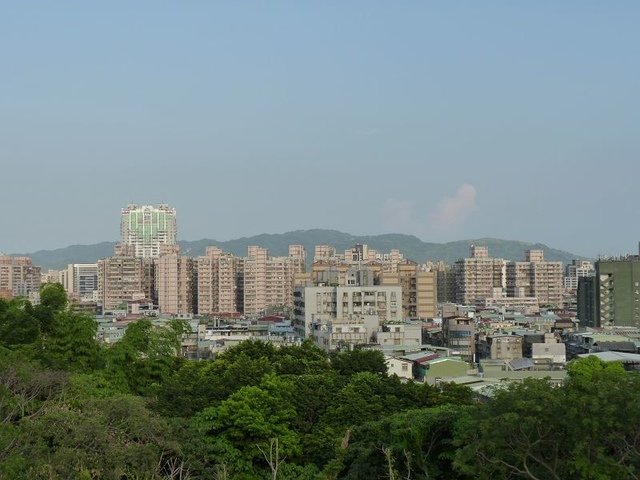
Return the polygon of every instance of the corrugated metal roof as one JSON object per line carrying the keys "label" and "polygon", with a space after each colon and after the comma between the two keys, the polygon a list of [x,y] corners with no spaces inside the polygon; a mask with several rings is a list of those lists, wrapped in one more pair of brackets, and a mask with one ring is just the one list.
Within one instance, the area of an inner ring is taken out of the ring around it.
{"label": "corrugated metal roof", "polygon": [[596,356],[601,360],[607,362],[613,361],[630,362],[636,362],[640,363],[640,354],[612,351],[608,351],[604,352],[593,353],[585,354],[581,354],[577,357],[583,358],[591,356]]}

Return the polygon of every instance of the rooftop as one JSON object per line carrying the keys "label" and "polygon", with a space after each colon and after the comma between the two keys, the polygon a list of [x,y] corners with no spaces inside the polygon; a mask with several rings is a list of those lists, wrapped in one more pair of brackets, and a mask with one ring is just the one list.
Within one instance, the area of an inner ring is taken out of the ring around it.
{"label": "rooftop", "polygon": [[640,354],[635,354],[623,352],[610,351],[602,352],[587,354],[581,354],[577,357],[583,358],[591,356],[595,356],[601,360],[606,362],[619,361],[626,363],[640,363]]}

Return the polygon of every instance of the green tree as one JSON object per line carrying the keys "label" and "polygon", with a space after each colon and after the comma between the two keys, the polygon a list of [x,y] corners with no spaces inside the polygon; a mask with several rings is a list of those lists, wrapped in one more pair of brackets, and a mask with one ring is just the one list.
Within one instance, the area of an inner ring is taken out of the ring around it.
{"label": "green tree", "polygon": [[463,478],[452,470],[452,461],[455,450],[453,443],[455,424],[469,414],[470,406],[444,405],[440,407],[409,410],[355,427],[351,435],[344,459],[340,478],[352,480],[378,478],[385,478],[391,466],[398,478],[425,479],[446,479]]}
{"label": "green tree", "polygon": [[67,370],[77,372],[89,372],[101,366],[102,358],[100,346],[96,340],[97,324],[95,320],[87,315],[73,312],[68,310],[64,310],[55,313],[49,331],[43,338],[39,357],[45,365],[54,369]]}
{"label": "green tree", "polygon": [[178,369],[182,362],[178,357],[180,342],[179,334],[174,325],[164,326],[154,326],[150,320],[144,318],[129,325],[122,339],[106,351],[107,367],[116,384],[136,394],[149,395]]}
{"label": "green tree", "polygon": [[585,358],[572,361],[567,367],[570,377],[564,389],[567,400],[565,404],[565,415],[569,422],[573,432],[570,466],[578,478],[636,478],[640,473],[640,374],[626,372],[620,362],[604,362],[593,355]]}
{"label": "green tree", "polygon": [[[0,462],[0,476],[18,479],[55,479],[90,478],[119,480],[125,478],[170,479],[170,473],[182,468],[186,474],[187,469],[179,446],[172,440],[173,436],[167,423],[149,412],[141,398],[124,395],[117,395],[106,399],[88,399],[76,407],[60,402],[53,402],[42,415],[22,425],[19,440],[13,447],[5,462]],[[29,459],[27,463],[20,462],[21,458]]]}
{"label": "green tree", "polygon": [[55,314],[63,311],[67,308],[68,300],[64,287],[59,283],[44,283],[40,290],[40,304],[35,307],[34,312],[40,323],[41,332],[48,333],[53,325]]}
{"label": "green tree", "polygon": [[273,375],[267,375],[259,386],[246,386],[237,391],[219,405],[204,410],[196,416],[195,422],[203,437],[207,450],[207,455],[211,466],[218,464],[233,464],[236,479],[250,479],[257,478],[269,470],[263,452],[270,447],[272,440],[277,439],[281,458],[291,459],[300,454],[299,438],[291,426],[297,415],[291,403],[293,388],[292,382]]}
{"label": "green tree", "polygon": [[468,421],[458,423],[456,441],[459,449],[456,453],[456,466],[462,473],[485,479],[496,478],[569,479],[569,468],[565,449],[571,445],[571,439],[567,427],[567,419],[562,415],[565,403],[563,392],[555,388],[546,380],[528,379],[519,384],[513,384],[495,391],[494,397],[487,403],[475,411]]}
{"label": "green tree", "polygon": [[260,358],[265,358],[271,363],[275,362],[277,355],[277,349],[271,342],[267,342],[260,340],[247,340],[239,343],[220,354],[218,358],[223,359],[231,363],[235,362],[241,356],[255,359]]}
{"label": "green tree", "polygon": [[357,349],[331,353],[330,357],[332,368],[342,375],[352,375],[361,372],[366,372],[382,374],[387,374],[387,367],[385,362],[383,352],[376,350],[371,350],[356,348]]}
{"label": "green tree", "polygon": [[276,370],[279,374],[290,375],[319,374],[329,371],[331,367],[329,363],[327,354],[310,340],[306,340],[299,346],[284,346],[277,349],[274,361]]}
{"label": "green tree", "polygon": [[0,300],[0,345],[15,347],[18,346],[32,344],[38,341],[40,337],[40,323],[34,312],[33,308],[27,300],[22,298],[18,298],[8,301]]}

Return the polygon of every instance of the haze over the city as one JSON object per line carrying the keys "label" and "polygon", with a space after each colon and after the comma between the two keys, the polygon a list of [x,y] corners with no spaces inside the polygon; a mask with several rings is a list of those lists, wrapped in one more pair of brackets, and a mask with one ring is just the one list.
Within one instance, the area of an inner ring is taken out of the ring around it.
{"label": "haze over the city", "polygon": [[131,202],[146,204],[165,202],[177,208],[180,239],[213,238],[223,240],[262,233],[312,228],[333,228],[356,234],[407,233],[436,242],[488,236],[539,242],[587,256],[633,251],[640,234],[637,185],[640,172],[640,39],[637,2],[408,2],[404,4],[373,2],[115,2],[17,2],[2,5],[0,21],[0,201],[3,205],[0,252],[22,252],[116,239],[120,208]]}

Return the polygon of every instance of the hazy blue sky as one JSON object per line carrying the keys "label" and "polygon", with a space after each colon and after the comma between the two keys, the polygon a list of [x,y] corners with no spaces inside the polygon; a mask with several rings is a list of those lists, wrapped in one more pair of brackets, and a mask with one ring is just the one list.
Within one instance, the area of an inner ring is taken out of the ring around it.
{"label": "hazy blue sky", "polygon": [[0,251],[15,252],[117,239],[120,208],[128,203],[168,203],[178,208],[179,238],[191,240],[207,237],[222,240],[261,233],[313,228],[333,228],[357,234],[410,233],[432,242],[487,236],[541,242],[586,255],[635,251],[640,229],[640,1],[493,1],[391,2],[360,1],[276,2],[150,1],[56,2],[0,1]]}

